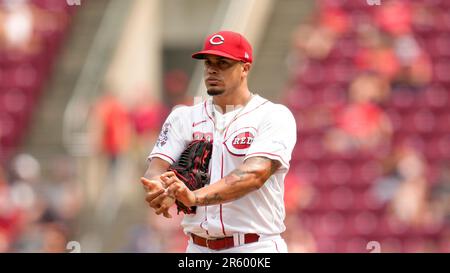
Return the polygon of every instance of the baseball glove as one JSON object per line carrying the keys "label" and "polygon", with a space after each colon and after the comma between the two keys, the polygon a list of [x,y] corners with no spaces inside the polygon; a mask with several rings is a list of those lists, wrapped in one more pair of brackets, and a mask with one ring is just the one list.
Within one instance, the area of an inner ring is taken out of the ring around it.
{"label": "baseball glove", "polygon": [[[203,140],[193,140],[182,153],[178,161],[169,167],[169,171],[173,171],[180,180],[192,191],[201,188],[210,183],[210,176],[208,172],[210,157],[211,159],[212,147],[211,141]],[[188,207],[177,200],[176,203],[178,211],[178,215],[182,211],[186,214],[192,214],[196,212],[196,207]]]}

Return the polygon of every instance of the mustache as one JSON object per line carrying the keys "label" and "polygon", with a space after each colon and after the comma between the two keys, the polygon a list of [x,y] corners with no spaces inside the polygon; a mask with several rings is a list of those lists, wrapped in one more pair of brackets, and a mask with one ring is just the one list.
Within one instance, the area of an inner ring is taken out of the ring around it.
{"label": "mustache", "polygon": [[216,77],[207,77],[206,80],[214,80],[221,81],[221,79]]}

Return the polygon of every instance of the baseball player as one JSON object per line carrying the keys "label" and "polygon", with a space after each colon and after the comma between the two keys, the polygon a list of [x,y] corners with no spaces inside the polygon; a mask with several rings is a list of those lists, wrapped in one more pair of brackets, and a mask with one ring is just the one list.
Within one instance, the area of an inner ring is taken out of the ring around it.
{"label": "baseball player", "polygon": [[[285,230],[284,219],[285,215],[284,200],[284,179],[288,171],[292,151],[296,142],[296,124],[293,115],[285,106],[273,103],[249,91],[247,80],[252,64],[252,48],[248,41],[239,33],[228,31],[221,31],[211,35],[205,40],[203,50],[191,56],[204,61],[204,80],[209,98],[201,103],[191,106],[178,107],[171,113],[164,124],[158,140],[149,156],[149,167],[141,181],[147,190],[146,200],[156,213],[171,217],[168,210],[177,200],[187,206],[197,206],[195,213],[185,215],[181,225],[189,238],[187,253],[234,252],[287,252],[287,245],[280,235]],[[173,172],[167,171],[170,165],[176,162],[187,145],[195,139],[206,139],[212,143],[212,151],[209,166],[210,184],[194,191],[190,190]]]}

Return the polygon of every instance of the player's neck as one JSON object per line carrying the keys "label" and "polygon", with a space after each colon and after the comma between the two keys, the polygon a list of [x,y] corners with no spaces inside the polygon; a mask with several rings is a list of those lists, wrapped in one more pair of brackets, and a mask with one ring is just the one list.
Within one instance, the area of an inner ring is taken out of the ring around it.
{"label": "player's neck", "polygon": [[238,108],[243,107],[249,102],[252,96],[252,93],[246,88],[245,90],[236,92],[228,95],[222,96],[221,95],[213,97],[213,102],[216,107],[220,112],[225,113],[232,111]]}

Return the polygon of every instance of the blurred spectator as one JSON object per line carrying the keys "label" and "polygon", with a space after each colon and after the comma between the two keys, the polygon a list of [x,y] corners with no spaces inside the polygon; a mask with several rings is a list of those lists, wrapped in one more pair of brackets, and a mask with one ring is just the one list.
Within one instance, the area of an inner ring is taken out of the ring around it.
{"label": "blurred spectator", "polygon": [[384,101],[389,98],[390,92],[389,84],[386,80],[375,73],[360,73],[350,84],[349,91],[349,95],[353,102],[366,102],[379,103]]}
{"label": "blurred spectator", "polygon": [[439,7],[434,5],[425,5],[422,3],[411,3],[413,6],[413,12],[412,21],[413,29],[416,29],[420,31],[420,32],[424,31],[428,32],[429,31],[433,31],[435,22],[436,8],[439,9]]}
{"label": "blurred spectator", "polygon": [[351,22],[348,13],[336,6],[322,4],[320,8],[319,17],[319,25],[329,30],[331,30],[335,37],[338,38],[344,34],[349,31]]}
{"label": "blurred spectator", "polygon": [[305,57],[315,60],[321,60],[327,57],[337,41],[343,34],[347,32],[350,26],[350,22],[347,13],[337,7],[323,4],[319,9],[318,12],[309,23],[303,24],[299,26],[293,35],[293,42],[294,52],[292,57],[300,61],[304,60]]}
{"label": "blurred spectator", "polygon": [[380,107],[372,102],[385,98],[387,90],[386,85],[382,79],[372,75],[364,75],[355,79],[350,88],[349,92],[350,100],[350,104],[338,110],[335,116],[335,127],[328,132],[325,139],[325,145],[331,151],[341,153],[362,150],[372,150],[382,144],[390,143],[392,131],[392,126],[388,117]]}
{"label": "blurred spectator", "polygon": [[286,241],[287,246],[290,253],[313,253],[317,252],[317,244],[312,233],[302,226],[301,222],[299,219],[299,215],[294,213],[288,213],[285,220],[286,230],[283,234],[283,237]]}
{"label": "blurred spectator", "polygon": [[23,153],[16,156],[13,160],[11,182],[12,180],[10,195],[11,200],[13,204],[24,212],[23,219],[24,225],[37,221],[41,218],[47,208],[47,204],[45,201],[45,188],[41,180],[41,168],[39,162],[34,157],[29,154]]}
{"label": "blurred spectator", "polygon": [[332,110],[327,107],[318,105],[305,108],[303,112],[299,113],[297,120],[298,120],[298,124],[302,127],[302,130],[308,130],[323,129],[333,123]]}
{"label": "blurred spectator", "polygon": [[35,55],[45,49],[45,35],[52,33],[56,33],[66,28],[68,21],[68,17],[64,10],[59,11],[42,8],[31,1],[25,0],[4,0],[0,5],[0,25],[2,29],[0,31],[0,49],[4,49],[11,52],[17,52],[29,55]]}
{"label": "blurred spectator", "polygon": [[2,24],[3,30],[0,38],[3,42],[5,49],[19,49],[28,52],[32,52],[36,53],[41,50],[40,46],[36,43],[31,42],[32,38],[39,39],[38,35],[33,37],[34,24],[33,19],[33,14],[32,10],[25,0],[19,0],[17,1],[4,1],[0,9],[0,13],[4,14],[0,18],[2,18]]}
{"label": "blurred spectator", "polygon": [[175,205],[168,211],[172,214],[173,218],[169,219],[158,218],[153,212],[148,211],[147,220],[143,225],[136,225],[131,228],[128,233],[128,242],[125,247],[125,251],[130,252],[148,253],[163,252],[185,252],[187,245],[184,233],[178,228],[182,220],[182,214],[178,214]]}
{"label": "blurred spectator", "polygon": [[400,69],[400,65],[396,57],[395,52],[389,40],[377,32],[371,27],[367,28],[373,32],[371,33],[364,33],[364,27],[362,29],[360,37],[362,40],[361,46],[354,56],[354,61],[357,68],[362,71],[372,71],[377,73],[383,77],[389,80],[393,79]]}
{"label": "blurred spectator", "polygon": [[419,46],[417,42],[412,35],[398,36],[394,41],[394,50],[400,66],[399,70],[395,76],[392,84],[394,89],[399,88],[415,89],[423,86],[431,81],[432,73],[432,65],[429,57]]}
{"label": "blurred spectator", "polygon": [[430,191],[431,196],[431,200],[434,211],[446,224],[450,224],[450,161],[444,161],[441,165],[440,174],[436,182],[432,187]]}
{"label": "blurred spectator", "polygon": [[0,229],[0,253],[5,253],[10,251],[10,241],[6,233],[6,231],[1,228]]}
{"label": "blurred spectator", "polygon": [[386,170],[386,174],[375,183],[374,190],[376,195],[381,202],[388,202],[389,210],[392,215],[401,222],[407,225],[416,226],[422,226],[426,224],[426,211],[429,209],[428,204],[428,186],[425,174],[427,169],[426,163],[418,151],[411,147],[405,145],[397,148],[391,158],[387,159],[385,164]]}
{"label": "blurred spectator", "polygon": [[184,70],[178,69],[174,69],[165,73],[164,78],[164,86],[165,90],[164,95],[164,99],[166,103],[170,109],[175,106],[180,105],[193,105],[193,98],[187,93],[188,89],[189,80],[188,76]]}
{"label": "blurred spectator", "polygon": [[377,199],[379,201],[384,204],[388,203],[392,200],[400,185],[402,181],[402,177],[397,167],[398,167],[399,155],[397,154],[389,154],[381,163],[383,170],[382,175],[374,181],[373,190],[374,195]]}
{"label": "blurred spectator", "polygon": [[[288,65],[291,72],[286,104],[292,109],[300,124],[307,148],[300,149],[293,156],[302,158],[307,166],[317,166],[316,176],[323,174],[331,164],[330,158],[337,159],[353,170],[347,172],[337,173],[339,181],[354,192],[360,193],[361,187],[371,186],[371,190],[354,199],[358,206],[345,213],[368,209],[378,209],[374,226],[378,223],[383,231],[382,244],[394,251],[432,251],[448,249],[448,235],[440,236],[442,224],[449,214],[448,167],[442,167],[442,174],[431,190],[428,184],[429,175],[445,157],[448,146],[441,133],[446,134],[446,117],[438,130],[433,130],[442,111],[421,100],[424,96],[410,92],[397,92],[401,90],[419,91],[427,87],[430,82],[445,86],[447,81],[445,61],[449,54],[447,33],[450,25],[450,18],[445,1],[389,1],[379,6],[369,7],[361,1],[326,1],[316,1],[319,5],[318,13],[306,23],[302,23],[293,34],[293,48]],[[311,229],[316,238],[318,251],[350,251],[336,242],[343,238],[330,238],[320,235],[320,225]],[[286,201],[294,205],[295,195],[301,195],[300,187],[290,185],[286,182]],[[325,136],[321,140],[329,152],[342,153],[335,156],[320,150],[320,145],[312,145],[316,136]],[[358,167],[361,161],[367,161],[367,166],[378,166],[378,158],[383,158],[384,171],[382,175],[373,167]],[[326,213],[313,207],[307,216],[319,218]],[[317,193],[326,195],[329,189],[327,184],[316,187]],[[354,232],[347,230],[351,238],[345,240],[358,240],[357,226]],[[348,84],[348,99],[343,99],[341,89]],[[442,97],[441,105],[446,104],[445,96],[436,95],[437,99]],[[411,142],[407,145],[401,143],[402,138]],[[428,153],[430,157],[430,171],[427,165]],[[349,69],[348,60],[353,62]],[[416,104],[419,112],[415,115]]]}
{"label": "blurred spectator", "polygon": [[146,157],[152,144],[154,144],[157,138],[163,122],[169,113],[169,109],[159,102],[150,96],[148,91],[144,90],[136,100],[130,111],[130,118],[135,138],[133,141],[134,157],[135,162],[140,162],[143,164],[137,169],[144,169],[147,162],[141,159]]}
{"label": "blurred spectator", "polygon": [[6,253],[10,250],[10,247],[14,242],[20,235],[22,224],[22,211],[18,208],[14,206],[10,198],[10,192],[7,184],[0,184],[0,235],[3,246],[2,247]]}
{"label": "blurred spectator", "polygon": [[293,57],[296,61],[300,62],[305,61],[305,57],[317,60],[320,60],[326,58],[333,47],[335,43],[335,37],[330,29],[312,24],[304,24],[300,25],[294,33],[293,43],[294,48]]}
{"label": "blurred spectator", "polygon": [[[3,251],[16,252],[66,252],[67,237],[70,231],[66,225],[74,226],[75,219],[79,216],[79,209],[81,205],[81,192],[76,190],[76,186],[71,179],[74,175],[73,170],[73,164],[61,157],[56,157],[51,165],[50,172],[51,181],[44,181],[41,174],[40,164],[32,155],[23,153],[18,155],[12,160],[9,186],[4,182],[0,184],[0,236],[4,247]],[[7,249],[4,242],[8,243]]]}
{"label": "blurred spectator", "polygon": [[295,175],[289,172],[285,179],[285,202],[286,214],[291,214],[298,215],[302,209],[308,207],[312,200],[314,193],[314,187],[311,186],[309,182],[302,178]]}
{"label": "blurred spectator", "polygon": [[97,149],[91,167],[96,176],[88,180],[96,185],[87,185],[90,189],[90,199],[94,202],[97,209],[95,218],[100,222],[98,226],[105,228],[110,225],[116,216],[125,197],[122,186],[127,181],[123,179],[128,173],[128,158],[130,150],[132,127],[128,110],[120,99],[112,91],[107,91],[104,95],[97,100],[93,107],[93,117],[90,125],[92,134],[94,141],[94,149]]}
{"label": "blurred spectator", "polygon": [[64,156],[56,156],[51,162],[48,176],[49,178],[49,185],[46,191],[46,197],[57,219],[60,220],[69,225],[74,225],[81,210],[84,198],[80,185],[76,179],[75,162],[69,158]]}
{"label": "blurred spectator", "polygon": [[163,121],[167,115],[169,110],[155,100],[151,98],[150,94],[143,94],[142,97],[139,97],[131,108],[130,115],[134,131],[139,138],[147,139],[147,142],[153,143],[156,137],[157,131],[159,131]]}
{"label": "blurred spectator", "polygon": [[42,226],[43,239],[42,242],[42,249],[38,252],[51,253],[61,253],[66,252],[66,247],[68,240],[68,234],[67,230],[63,224],[56,222],[52,222],[54,223],[49,223]]}
{"label": "blurred spectator", "polygon": [[287,243],[289,252],[296,253],[311,253],[317,251],[315,241],[313,236],[307,229],[303,227],[299,218],[303,209],[309,206],[313,198],[314,193],[314,189],[307,180],[290,172],[285,179],[285,198],[286,220],[285,218],[286,231],[282,234]]}
{"label": "blurred spectator", "polygon": [[93,108],[93,123],[91,127],[94,132],[94,143],[100,153],[107,157],[112,171],[115,167],[118,157],[126,153],[129,147],[130,137],[130,122],[128,118],[128,112],[126,108],[118,98],[111,92],[107,92],[104,96],[99,98]]}
{"label": "blurred spectator", "polygon": [[385,3],[375,10],[375,15],[374,20],[377,25],[384,31],[394,36],[398,36],[408,34],[412,31],[411,25],[412,19],[412,10],[409,1],[397,0],[399,1],[389,1]]}
{"label": "blurred spectator", "polygon": [[149,216],[148,220],[151,227],[158,234],[161,241],[165,249],[164,252],[185,252],[187,245],[186,235],[178,228],[183,220],[183,215],[180,211],[179,215],[177,212],[176,206],[172,206],[169,212],[173,215],[170,219],[158,217],[153,213],[149,211]]}

